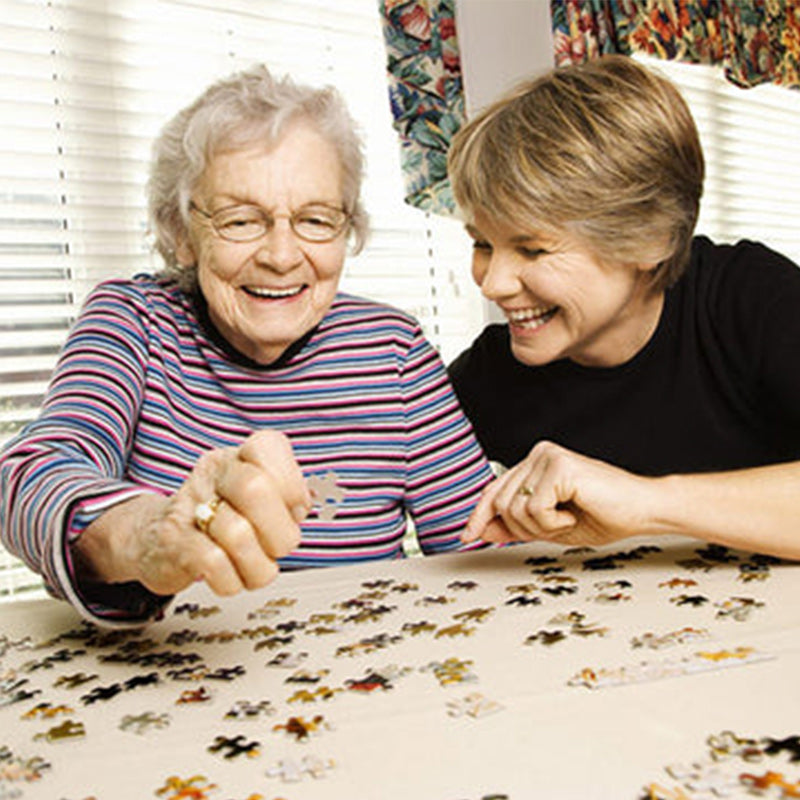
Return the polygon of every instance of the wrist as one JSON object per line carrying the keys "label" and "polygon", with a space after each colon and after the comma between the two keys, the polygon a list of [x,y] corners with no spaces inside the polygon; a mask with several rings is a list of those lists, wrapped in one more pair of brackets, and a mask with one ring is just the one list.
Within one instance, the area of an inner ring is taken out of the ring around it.
{"label": "wrist", "polygon": [[683,476],[679,475],[668,475],[664,476],[642,478],[647,483],[646,492],[646,507],[648,511],[644,532],[649,535],[676,535],[687,534],[684,510],[688,504]]}
{"label": "wrist", "polygon": [[77,570],[81,577],[87,580],[105,583],[121,583],[140,580],[142,538],[162,514],[168,498],[147,492],[110,508],[88,526],[71,547]]}

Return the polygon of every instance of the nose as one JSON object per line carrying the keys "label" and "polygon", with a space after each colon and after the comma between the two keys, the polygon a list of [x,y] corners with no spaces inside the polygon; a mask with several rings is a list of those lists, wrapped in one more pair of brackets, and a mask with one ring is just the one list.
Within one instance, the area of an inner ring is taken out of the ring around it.
{"label": "nose", "polygon": [[488,256],[473,264],[473,276],[483,295],[489,300],[496,301],[515,295],[522,289],[522,285],[518,270],[514,260],[495,250]]}
{"label": "nose", "polygon": [[271,229],[260,239],[255,258],[260,264],[277,272],[285,273],[293,269],[302,263],[304,256],[299,240],[293,231],[287,219],[276,219]]}

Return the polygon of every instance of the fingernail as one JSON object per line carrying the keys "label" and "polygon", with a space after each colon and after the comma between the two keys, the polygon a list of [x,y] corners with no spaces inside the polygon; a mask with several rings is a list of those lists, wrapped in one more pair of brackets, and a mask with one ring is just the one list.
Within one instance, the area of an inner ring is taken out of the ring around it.
{"label": "fingernail", "polygon": [[298,524],[304,521],[310,511],[309,507],[305,505],[296,505],[291,508],[291,513],[294,519]]}

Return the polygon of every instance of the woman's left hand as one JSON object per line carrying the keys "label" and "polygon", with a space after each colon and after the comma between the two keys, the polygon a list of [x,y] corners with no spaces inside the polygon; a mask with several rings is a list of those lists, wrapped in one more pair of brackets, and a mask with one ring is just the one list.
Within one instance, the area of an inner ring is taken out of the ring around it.
{"label": "woman's left hand", "polygon": [[639,534],[656,532],[649,518],[650,503],[657,479],[641,477],[543,440],[537,444],[525,459],[488,486],[465,527],[464,541],[482,540],[495,543],[539,540],[547,540],[570,545],[599,545]]}

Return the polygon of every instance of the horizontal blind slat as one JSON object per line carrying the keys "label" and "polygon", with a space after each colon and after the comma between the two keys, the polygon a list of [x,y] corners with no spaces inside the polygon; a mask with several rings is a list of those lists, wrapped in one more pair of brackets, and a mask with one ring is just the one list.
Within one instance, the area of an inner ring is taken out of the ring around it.
{"label": "horizontal blind slat", "polygon": [[797,131],[800,127],[800,92],[767,84],[744,90],[733,85],[725,79],[721,68],[659,60],[636,56],[640,60],[675,81],[681,89],[697,122],[706,160],[707,174],[697,231],[720,241],[733,242],[743,238],[760,240],[800,263],[800,151],[797,145]]}

